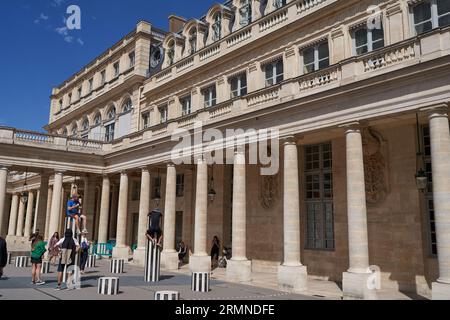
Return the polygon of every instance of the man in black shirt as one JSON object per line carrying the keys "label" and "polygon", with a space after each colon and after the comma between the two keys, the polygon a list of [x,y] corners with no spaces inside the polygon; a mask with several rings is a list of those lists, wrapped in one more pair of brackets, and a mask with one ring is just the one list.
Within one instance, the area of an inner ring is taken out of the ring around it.
{"label": "man in black shirt", "polygon": [[150,220],[150,224],[146,234],[147,238],[154,243],[156,242],[156,245],[161,247],[161,242],[163,238],[163,236],[161,228],[161,219],[163,216],[160,210],[156,209],[149,213]]}

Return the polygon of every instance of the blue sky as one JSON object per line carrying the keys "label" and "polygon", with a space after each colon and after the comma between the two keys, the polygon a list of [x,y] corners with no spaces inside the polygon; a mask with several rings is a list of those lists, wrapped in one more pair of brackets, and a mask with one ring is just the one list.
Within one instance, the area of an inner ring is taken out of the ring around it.
{"label": "blue sky", "polygon": [[[45,0],[0,0],[0,34],[2,46],[0,50],[0,124],[23,129],[42,131],[42,127],[48,123],[51,88],[61,83],[132,30],[139,20],[148,20],[155,26],[166,30],[168,26],[167,17],[171,14],[177,14],[187,18],[203,16],[215,1],[208,0]],[[67,7],[72,4],[78,5],[81,9],[81,30],[64,30]]]}

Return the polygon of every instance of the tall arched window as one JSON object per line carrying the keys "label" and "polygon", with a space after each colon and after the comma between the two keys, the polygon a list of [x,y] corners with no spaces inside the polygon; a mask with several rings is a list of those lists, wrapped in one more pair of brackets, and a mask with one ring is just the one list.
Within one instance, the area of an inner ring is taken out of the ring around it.
{"label": "tall arched window", "polygon": [[84,120],[82,124],[82,129],[83,133],[84,131],[88,131],[90,127],[90,125],[88,119],[84,119]]}
{"label": "tall arched window", "polygon": [[95,117],[94,118],[94,126],[96,126],[100,124],[101,124],[101,117],[100,113],[97,113]]}
{"label": "tall arched window", "polygon": [[196,52],[197,50],[197,29],[198,28],[194,27],[190,30],[189,35],[189,54],[192,54]]}
{"label": "tall arched window", "polygon": [[214,16],[214,21],[212,25],[212,40],[215,41],[219,40],[221,38],[222,20],[222,16],[221,12],[217,12]]}
{"label": "tall arched window", "polygon": [[77,124],[74,123],[72,126],[71,136],[74,137],[76,137],[78,133],[78,128]]}
{"label": "tall arched window", "polygon": [[116,112],[115,107],[113,107],[108,111],[107,116],[107,120],[114,120],[116,115]]}
{"label": "tall arched window", "polygon": [[131,99],[128,98],[123,105],[122,110],[123,113],[127,112],[131,110],[133,106]]}
{"label": "tall arched window", "polygon": [[107,121],[108,121],[105,126],[105,140],[106,142],[110,142],[114,140],[115,124],[116,111],[115,107],[111,107],[108,112],[107,115]]}

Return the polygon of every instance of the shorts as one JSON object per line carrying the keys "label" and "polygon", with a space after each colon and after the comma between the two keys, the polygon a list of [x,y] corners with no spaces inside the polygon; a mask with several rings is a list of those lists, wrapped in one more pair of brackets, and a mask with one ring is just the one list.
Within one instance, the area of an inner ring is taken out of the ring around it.
{"label": "shorts", "polygon": [[[61,263],[61,260],[58,265],[57,272],[64,272],[64,270],[66,267],[66,265]],[[70,263],[72,264],[68,264],[67,267],[68,268],[75,265],[73,264],[75,263]]]}
{"label": "shorts", "polygon": [[157,238],[160,238],[162,235],[162,230],[160,228],[156,228],[154,229],[149,229],[147,232],[147,233],[150,237],[155,238],[155,234]]}
{"label": "shorts", "polygon": [[31,258],[31,263],[34,264],[42,264],[42,257],[37,259]]}

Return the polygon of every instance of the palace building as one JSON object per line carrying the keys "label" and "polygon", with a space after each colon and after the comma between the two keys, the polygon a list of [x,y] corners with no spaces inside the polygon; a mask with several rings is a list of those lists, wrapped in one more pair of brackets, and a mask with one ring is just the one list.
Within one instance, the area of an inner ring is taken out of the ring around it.
{"label": "palace building", "polygon": [[[178,269],[177,243],[184,240],[190,251],[189,266],[192,271],[209,271],[211,241],[217,234],[223,246],[232,248],[233,257],[226,268],[229,281],[247,282],[255,272],[276,273],[281,290],[304,292],[309,277],[342,283],[343,298],[370,298],[375,290],[367,284],[379,272],[382,287],[436,299],[450,299],[450,142],[448,112],[450,101],[450,0],[234,0],[212,6],[202,18],[169,17],[169,30],[156,29],[150,22],[140,21],[135,29],[52,91],[49,122],[45,134],[0,126],[0,235],[6,237],[10,251],[29,251],[28,235],[37,228],[48,238],[56,231],[63,232],[66,202],[72,193],[79,192],[88,221],[89,236],[97,243],[115,242],[112,255],[144,265],[148,212],[159,206],[164,214],[162,265],[165,270]],[[277,129],[280,134],[278,155],[280,166],[278,173],[267,176],[259,174],[262,165],[248,164],[248,147],[236,150],[233,164],[209,164],[202,153],[192,148],[193,164],[175,164],[171,156],[172,134],[181,128],[192,132],[199,121],[204,129]]]}

